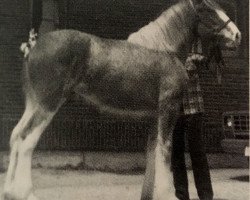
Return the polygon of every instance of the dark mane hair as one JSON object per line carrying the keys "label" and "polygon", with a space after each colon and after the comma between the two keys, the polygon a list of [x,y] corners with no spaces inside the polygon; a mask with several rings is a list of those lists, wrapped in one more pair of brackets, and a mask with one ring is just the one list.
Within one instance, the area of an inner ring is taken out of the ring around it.
{"label": "dark mane hair", "polygon": [[219,4],[219,3],[214,0],[203,0],[203,1],[205,4],[207,6],[211,9],[223,10]]}

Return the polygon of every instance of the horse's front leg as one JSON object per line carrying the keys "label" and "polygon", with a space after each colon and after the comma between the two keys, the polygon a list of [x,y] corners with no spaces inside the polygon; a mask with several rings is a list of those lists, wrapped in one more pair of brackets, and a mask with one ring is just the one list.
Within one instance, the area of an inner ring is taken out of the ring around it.
{"label": "horse's front leg", "polygon": [[178,109],[178,105],[174,102],[171,107],[168,106],[164,109],[166,112],[160,114],[158,121],[158,132],[156,141],[155,154],[155,180],[153,198],[155,200],[172,200],[176,199],[175,194],[173,178],[171,167],[172,142],[173,129],[175,124]]}
{"label": "horse's front leg", "polygon": [[172,200],[176,199],[173,181],[173,177],[171,169],[171,159],[172,139],[173,131],[176,121],[178,115],[179,107],[179,100],[180,98],[177,91],[171,90],[176,87],[172,87],[172,89],[163,89],[160,95],[159,104],[159,115],[157,125],[157,134],[149,139],[148,145],[147,160],[147,166],[143,188],[142,193],[142,200]]}
{"label": "horse's front leg", "polygon": [[146,169],[142,191],[141,200],[148,200],[153,198],[154,179],[155,163],[155,150],[156,140],[156,136],[155,131],[148,136],[147,149],[147,160]]}

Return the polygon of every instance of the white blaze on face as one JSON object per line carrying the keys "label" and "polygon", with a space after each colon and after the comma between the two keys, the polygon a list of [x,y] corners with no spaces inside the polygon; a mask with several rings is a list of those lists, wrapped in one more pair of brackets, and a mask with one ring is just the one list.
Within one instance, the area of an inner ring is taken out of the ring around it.
{"label": "white blaze on face", "polygon": [[[226,44],[227,47],[238,47],[241,41],[241,34],[239,30],[235,24],[231,21],[221,30],[220,30],[219,34],[223,36],[228,42]],[[216,12],[220,18],[225,23],[229,20],[230,20],[228,16],[221,10],[216,10]]]}

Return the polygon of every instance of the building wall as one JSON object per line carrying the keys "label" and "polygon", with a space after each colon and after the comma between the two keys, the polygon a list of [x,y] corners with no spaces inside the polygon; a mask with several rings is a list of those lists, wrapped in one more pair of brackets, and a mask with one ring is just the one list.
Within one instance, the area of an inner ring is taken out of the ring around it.
{"label": "building wall", "polygon": [[235,58],[226,58],[226,66],[223,71],[223,79],[221,85],[217,84],[216,77],[213,76],[209,70],[207,70],[202,74],[202,78],[205,103],[206,115],[205,122],[218,123],[222,122],[221,115],[223,112],[232,111],[248,110],[249,108],[248,104],[249,100],[249,80],[248,73],[249,75],[249,70],[248,66],[249,64],[247,59]]}
{"label": "building wall", "polygon": [[[97,35],[103,37],[109,38],[126,39],[130,33],[135,31],[153,19],[169,6],[174,1],[158,0],[151,2],[143,0],[129,0],[125,1],[111,0],[102,1],[74,0],[55,1],[49,0],[44,0],[43,13],[43,21],[39,30],[43,33],[56,28],[73,28]],[[41,149],[78,149],[101,150],[106,144],[106,150],[143,150],[146,142],[146,137],[144,133],[149,131],[150,127],[147,122],[134,123],[123,121],[118,121],[109,117],[100,115],[94,108],[87,106],[76,97],[63,106],[46,132],[42,137],[39,147]],[[26,41],[31,22],[31,5],[29,0],[16,1],[12,5],[6,0],[0,1],[0,67],[1,71],[0,76],[0,137],[3,138],[0,142],[0,149],[6,149],[10,133],[20,116],[23,110],[23,99],[21,89],[21,81],[20,77],[22,65],[22,55],[19,51],[20,42]],[[239,110],[248,110],[249,95],[248,86],[249,65],[248,60],[248,5],[248,0],[243,0],[241,4],[236,6],[240,12],[236,12],[239,26],[243,34],[243,43],[241,48],[237,54],[229,52],[225,52],[226,60],[226,66],[223,73],[223,81],[221,85],[217,85],[215,76],[208,70],[203,70],[201,77],[205,101],[204,132],[208,138],[206,142],[208,150],[220,150],[220,141],[223,137],[221,119],[222,113],[226,111]],[[114,132],[121,132],[123,133],[115,136]],[[58,12],[56,6],[60,7]]]}
{"label": "building wall", "polygon": [[4,123],[4,119],[8,119],[19,118],[21,114],[23,107],[23,98],[21,88],[21,80],[20,78],[22,62],[22,55],[19,50],[20,43],[27,40],[31,17],[30,12],[30,0],[13,0],[10,4],[10,1],[6,0],[1,0],[0,3],[0,139],[0,149],[1,149],[8,144],[7,139],[10,133],[6,131],[6,128]]}
{"label": "building wall", "polygon": [[249,43],[249,0],[237,1],[233,1],[221,0],[224,4],[226,10],[232,20],[233,18],[242,34],[242,41],[240,47],[237,52],[224,51],[223,54],[225,61],[225,66],[223,69],[223,77],[221,85],[216,84],[216,80],[212,74],[209,70],[204,70],[202,74],[202,78],[206,112],[205,113],[205,123],[210,123],[221,124],[222,120],[222,112],[232,111],[249,110]]}

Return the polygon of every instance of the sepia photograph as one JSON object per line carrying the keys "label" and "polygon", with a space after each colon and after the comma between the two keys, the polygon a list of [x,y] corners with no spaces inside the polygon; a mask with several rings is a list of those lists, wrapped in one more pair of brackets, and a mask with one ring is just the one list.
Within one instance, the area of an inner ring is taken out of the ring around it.
{"label": "sepia photograph", "polygon": [[0,200],[250,200],[249,167],[250,146],[249,134],[249,0],[11,0],[0,0]]}

